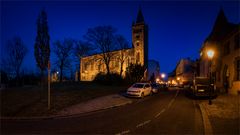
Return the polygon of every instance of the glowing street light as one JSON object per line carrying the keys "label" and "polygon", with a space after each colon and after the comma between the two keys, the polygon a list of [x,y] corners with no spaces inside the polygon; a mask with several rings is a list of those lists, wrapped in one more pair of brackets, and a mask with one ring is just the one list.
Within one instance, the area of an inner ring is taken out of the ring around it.
{"label": "glowing street light", "polygon": [[214,51],[212,50],[208,50],[207,53],[208,58],[210,61],[209,69],[211,70],[209,70],[210,76],[210,80],[209,78],[210,83],[209,94],[209,105],[213,104],[212,103],[211,99],[212,85],[211,87],[212,81],[212,76],[211,69],[212,59],[214,56]]}
{"label": "glowing street light", "polygon": [[166,75],[163,73],[161,74],[161,78],[165,78]]}
{"label": "glowing street light", "polygon": [[208,58],[211,60],[212,59],[214,55],[214,51],[212,50],[208,50],[207,53]]}
{"label": "glowing street light", "polygon": [[177,77],[178,82],[180,79],[180,77]]}

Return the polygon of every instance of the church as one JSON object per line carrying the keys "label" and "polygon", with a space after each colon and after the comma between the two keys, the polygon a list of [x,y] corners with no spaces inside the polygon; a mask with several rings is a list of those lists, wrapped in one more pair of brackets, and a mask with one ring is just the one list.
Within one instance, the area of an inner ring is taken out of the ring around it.
{"label": "church", "polygon": [[[112,73],[116,73],[120,74],[120,59],[119,61],[120,56],[124,56],[125,61],[124,61],[122,70],[123,68],[122,76],[125,76],[125,72],[127,68],[131,63],[134,64],[140,64],[144,66],[147,70],[148,60],[148,25],[144,22],[144,18],[141,9],[139,9],[136,21],[132,23],[132,48],[114,51],[110,52],[114,56],[110,62],[110,72]],[[92,81],[98,73],[106,73],[107,71],[103,60],[101,56],[101,54],[96,54],[90,56],[82,57],[81,60],[80,73],[80,77],[81,81]]]}

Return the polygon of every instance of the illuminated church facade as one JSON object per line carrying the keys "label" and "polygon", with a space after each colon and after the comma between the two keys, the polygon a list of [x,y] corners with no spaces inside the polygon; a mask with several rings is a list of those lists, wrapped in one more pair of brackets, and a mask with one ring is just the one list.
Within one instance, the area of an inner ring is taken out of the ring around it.
{"label": "illuminated church facade", "polygon": [[[127,68],[131,63],[134,64],[140,64],[144,66],[147,70],[148,60],[148,26],[145,24],[143,15],[141,10],[138,11],[137,20],[132,25],[132,48],[119,50],[110,52],[111,54],[112,52],[113,56],[110,62],[110,72],[112,73],[116,73],[120,74],[121,67],[120,58],[124,57],[124,61],[122,69],[123,71],[121,76],[125,76],[125,73]],[[92,81],[98,73],[107,73],[107,70],[103,60],[101,56],[103,54],[96,54],[90,56],[82,57],[81,60],[80,73],[80,77],[81,81]]]}

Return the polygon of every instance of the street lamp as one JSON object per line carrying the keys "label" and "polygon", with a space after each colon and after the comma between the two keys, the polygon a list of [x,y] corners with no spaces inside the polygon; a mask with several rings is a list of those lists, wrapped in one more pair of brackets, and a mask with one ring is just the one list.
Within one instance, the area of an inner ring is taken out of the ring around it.
{"label": "street lamp", "polygon": [[163,73],[161,74],[161,78],[163,78],[164,79],[166,75]]}
{"label": "street lamp", "polygon": [[210,81],[209,95],[209,105],[213,104],[212,103],[211,99],[212,85],[211,87],[212,81],[212,72],[211,71],[212,59],[214,55],[214,51],[212,50],[208,50],[207,53],[208,58],[210,61],[209,70],[210,78],[209,82]]}

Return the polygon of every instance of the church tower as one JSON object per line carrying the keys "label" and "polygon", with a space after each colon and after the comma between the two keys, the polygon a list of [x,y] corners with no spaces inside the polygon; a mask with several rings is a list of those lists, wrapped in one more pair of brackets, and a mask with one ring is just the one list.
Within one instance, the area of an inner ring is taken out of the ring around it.
{"label": "church tower", "polygon": [[147,68],[148,62],[148,26],[145,24],[143,15],[141,9],[139,9],[136,22],[133,22],[132,27],[132,44],[133,44],[135,60],[136,64],[140,64],[145,66],[145,68]]}

